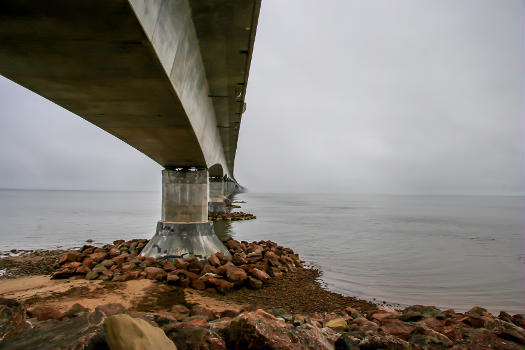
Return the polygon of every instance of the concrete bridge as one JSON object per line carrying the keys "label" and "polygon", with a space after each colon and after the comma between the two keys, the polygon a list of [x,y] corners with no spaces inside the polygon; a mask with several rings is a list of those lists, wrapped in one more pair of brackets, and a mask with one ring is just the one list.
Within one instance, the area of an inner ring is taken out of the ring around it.
{"label": "concrete bridge", "polygon": [[0,74],[89,121],[150,157],[165,168],[162,173],[162,212],[155,236],[145,250],[145,254],[158,257],[192,255],[204,257],[216,251],[227,251],[214,234],[212,225],[208,220],[208,209],[219,211],[225,210],[224,199],[238,187],[233,175],[235,155],[241,119],[246,106],[244,101],[261,0],[1,0],[0,5]]}

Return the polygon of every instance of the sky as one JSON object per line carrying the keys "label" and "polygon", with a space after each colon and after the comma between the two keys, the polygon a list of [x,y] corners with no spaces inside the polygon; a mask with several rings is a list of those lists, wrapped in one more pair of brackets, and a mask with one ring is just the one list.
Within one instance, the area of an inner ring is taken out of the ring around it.
{"label": "sky", "polygon": [[[242,120],[235,167],[235,178],[252,192],[332,192],[369,194],[524,194],[525,127],[524,4],[522,0],[419,0],[375,1],[263,0],[261,9],[246,98],[247,108]],[[79,117],[0,76],[0,188],[104,190],[160,190],[161,166],[133,148]]]}

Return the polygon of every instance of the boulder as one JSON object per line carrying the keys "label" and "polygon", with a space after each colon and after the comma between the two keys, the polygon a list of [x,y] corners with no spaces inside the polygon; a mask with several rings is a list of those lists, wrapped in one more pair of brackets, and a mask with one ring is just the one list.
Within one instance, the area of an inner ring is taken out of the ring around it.
{"label": "boulder", "polygon": [[250,274],[251,275],[257,279],[264,282],[269,280],[270,278],[270,276],[265,272],[256,268],[253,268],[248,271]]}
{"label": "boulder", "polygon": [[89,309],[82,306],[81,304],[75,303],[75,304],[71,306],[71,307],[68,311],[64,313],[63,317],[65,318],[66,317],[68,318],[75,317],[82,313],[86,313],[89,312]]}
{"label": "boulder", "polygon": [[127,310],[121,304],[117,303],[110,303],[106,304],[100,305],[95,308],[95,310],[104,316],[107,317],[119,314],[126,313],[127,313]]}
{"label": "boulder", "polygon": [[143,319],[133,318],[125,314],[108,317],[104,322],[104,329],[106,336],[106,342],[111,350],[142,350],[146,349],[165,350],[175,350],[177,349],[173,342],[166,336],[162,329],[153,326]]}
{"label": "boulder", "polygon": [[359,350],[374,350],[378,349],[389,350],[407,350],[411,349],[410,343],[401,339],[395,337],[391,335],[372,335],[362,340],[359,344]]}
{"label": "boulder", "polygon": [[219,293],[225,293],[233,288],[234,284],[223,279],[212,277],[211,277],[207,279],[208,283],[212,285],[215,289],[216,288]]}
{"label": "boulder", "polygon": [[9,338],[21,332],[25,329],[29,327],[29,325],[26,321],[25,316],[26,312],[25,308],[22,304],[17,301],[13,299],[9,299],[0,297],[0,342]]}
{"label": "boulder", "polygon": [[406,308],[402,311],[402,315],[399,318],[404,321],[413,322],[418,321],[424,318],[431,317],[438,319],[445,319],[446,317],[444,313],[441,310],[434,306],[414,305]]}
{"label": "boulder", "polygon": [[335,318],[325,323],[325,327],[327,327],[334,330],[334,331],[343,332],[348,330],[349,328],[347,322],[342,318]]}
{"label": "boulder", "polygon": [[190,312],[190,316],[194,316],[198,315],[206,317],[207,321],[215,320],[216,316],[214,312],[210,309],[205,307],[196,305],[192,307]]}
{"label": "boulder", "polygon": [[415,325],[396,319],[386,319],[381,322],[381,328],[387,333],[391,334],[404,340],[408,340],[412,332],[416,327]]}
{"label": "boulder", "polygon": [[188,308],[183,305],[173,305],[170,311],[173,315],[178,321],[182,321],[184,319],[189,315],[190,311]]}
{"label": "boulder", "polygon": [[227,269],[226,270],[226,276],[229,281],[233,283],[237,286],[241,286],[247,278],[248,277],[246,273],[243,269],[237,267],[232,264],[233,265],[228,265]]}
{"label": "boulder", "polygon": [[63,313],[59,311],[59,310],[52,306],[46,305],[40,305],[26,311],[31,318],[35,318],[39,321],[44,321],[52,319],[54,320],[58,320],[62,318],[63,317]]}
{"label": "boulder", "polygon": [[99,277],[99,273],[95,271],[91,270],[93,271],[88,272],[85,276],[86,279],[89,280],[93,280],[98,278]]}
{"label": "boulder", "polygon": [[[333,345],[327,336],[332,336],[334,332],[330,330],[324,331],[312,325],[306,324],[296,328],[268,313],[260,309],[254,312],[246,312],[241,314],[232,320],[228,327],[223,329],[223,336],[229,350],[251,350],[266,349],[293,350],[308,349],[333,350]],[[330,337],[332,340],[336,337]]]}
{"label": "boulder", "polygon": [[145,274],[146,273],[146,278],[160,281],[166,279],[167,274],[163,269],[156,267],[146,267],[144,270]]}
{"label": "boulder", "polygon": [[64,264],[68,262],[80,262],[84,258],[83,254],[77,251],[71,251],[73,252],[69,252],[62,256],[59,260],[59,264]]}
{"label": "boulder", "polygon": [[217,333],[210,329],[196,326],[189,324],[171,324],[163,328],[165,333],[173,342],[176,346],[178,350],[226,350],[226,345],[224,341]]}
{"label": "boulder", "polygon": [[409,339],[409,343],[414,343],[421,346],[428,347],[438,347],[443,348],[452,346],[453,342],[449,338],[442,334],[431,329],[424,327],[417,327],[412,333]]}
{"label": "boulder", "polygon": [[107,254],[107,253],[103,251],[98,251],[100,252],[96,252],[89,255],[89,258],[97,263],[102,261],[106,258]]}

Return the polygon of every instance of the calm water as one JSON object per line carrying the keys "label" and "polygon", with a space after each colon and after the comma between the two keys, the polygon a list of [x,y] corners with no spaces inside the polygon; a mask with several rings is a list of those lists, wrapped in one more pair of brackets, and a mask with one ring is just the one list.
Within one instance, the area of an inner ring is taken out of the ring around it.
{"label": "calm water", "polygon": [[[246,240],[270,239],[293,248],[308,262],[320,267],[323,272],[323,280],[329,288],[345,294],[403,304],[431,304],[464,310],[474,305],[482,305],[494,312],[501,310],[524,313],[525,309],[524,274],[524,197],[412,196],[379,196],[260,194],[240,194],[236,199],[248,201],[241,210],[257,214],[257,220],[221,224],[217,231],[227,231],[237,239]],[[160,214],[160,194],[147,192],[11,191],[0,191],[0,250],[68,247],[81,245],[88,237],[102,243],[119,238],[151,237]]]}

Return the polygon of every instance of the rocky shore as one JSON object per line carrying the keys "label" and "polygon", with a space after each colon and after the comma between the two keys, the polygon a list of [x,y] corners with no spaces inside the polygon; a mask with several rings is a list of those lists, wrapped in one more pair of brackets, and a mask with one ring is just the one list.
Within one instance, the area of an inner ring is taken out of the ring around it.
{"label": "rocky shore", "polygon": [[224,221],[226,220],[231,221],[248,220],[257,219],[255,218],[257,217],[252,214],[247,213],[243,212],[227,212],[223,213],[209,213],[208,218],[211,221]]}
{"label": "rocky shore", "polygon": [[[221,350],[246,349],[477,349],[523,349],[525,342],[525,319],[523,315],[512,315],[502,312],[496,316],[477,306],[464,313],[417,305],[398,310],[325,290],[319,283],[317,270],[304,267],[298,255],[291,250],[269,241],[244,242],[228,239],[225,243],[233,257],[216,254],[203,263],[193,258],[166,261],[140,257],[140,251],[147,241],[138,239],[126,242],[121,240],[101,247],[87,245],[75,251],[46,253],[27,252],[16,257],[0,257],[0,268],[5,271],[0,287],[0,349],[113,349],[148,344],[149,348]],[[149,335],[141,337],[139,332],[129,332],[130,327]]]}

